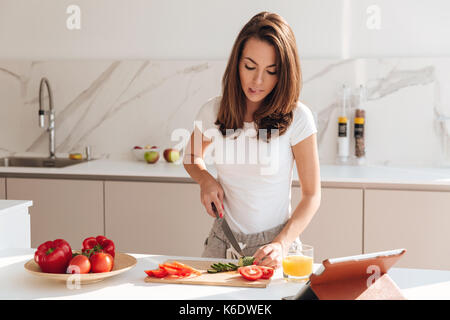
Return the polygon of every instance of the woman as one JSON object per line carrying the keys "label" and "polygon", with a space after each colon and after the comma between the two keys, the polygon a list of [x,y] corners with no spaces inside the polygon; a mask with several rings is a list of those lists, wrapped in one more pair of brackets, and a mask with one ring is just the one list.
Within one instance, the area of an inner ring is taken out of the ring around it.
{"label": "woman", "polygon": [[[220,217],[226,219],[246,255],[253,255],[257,264],[277,268],[281,266],[282,256],[294,242],[299,242],[299,236],[307,226],[320,205],[320,175],[315,123],[310,110],[298,100],[301,87],[301,73],[295,38],[290,26],[277,13],[261,12],[253,17],[243,28],[235,41],[222,81],[222,96],[211,99],[202,106],[196,118],[197,122],[187,146],[184,158],[184,167],[189,174],[200,186],[201,202],[210,216],[215,217],[212,204],[216,207]],[[216,219],[205,243],[203,257],[225,258],[233,250],[220,227],[222,219]],[[290,204],[292,176],[294,159],[296,164],[302,192],[300,202],[292,213]],[[207,171],[204,163],[205,149],[213,144],[217,171],[217,180]],[[269,154],[264,163],[246,160],[255,156],[261,157],[270,148]],[[238,145],[237,160],[234,153]],[[222,156],[235,161],[225,161]],[[255,146],[261,147],[256,152]]]}

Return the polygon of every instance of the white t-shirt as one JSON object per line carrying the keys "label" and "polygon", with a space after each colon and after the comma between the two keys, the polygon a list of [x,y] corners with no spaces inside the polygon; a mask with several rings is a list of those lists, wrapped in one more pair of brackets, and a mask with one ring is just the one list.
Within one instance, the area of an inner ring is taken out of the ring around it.
{"label": "white t-shirt", "polygon": [[284,134],[271,139],[270,143],[265,142],[261,139],[256,139],[256,131],[254,122],[244,122],[244,127],[240,134],[236,132],[230,137],[224,138],[214,123],[220,106],[221,96],[209,99],[202,107],[195,118],[195,124],[207,138],[213,139],[211,146],[215,165],[217,170],[217,179],[224,191],[224,216],[233,231],[237,231],[247,234],[256,233],[273,228],[287,221],[291,215],[291,189],[294,159],[291,147],[313,134],[317,131],[312,113],[307,106],[299,102],[293,112],[293,121]]}

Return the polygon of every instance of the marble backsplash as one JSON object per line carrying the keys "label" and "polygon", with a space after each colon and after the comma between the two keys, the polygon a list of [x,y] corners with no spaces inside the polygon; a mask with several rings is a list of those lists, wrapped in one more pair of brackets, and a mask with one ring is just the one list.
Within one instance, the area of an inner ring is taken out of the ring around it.
{"label": "marble backsplash", "polygon": [[[70,152],[82,152],[86,145],[90,145],[95,158],[132,158],[131,148],[136,145],[157,145],[163,148],[180,145],[180,139],[172,141],[171,136],[175,129],[192,130],[194,117],[199,109],[209,98],[221,94],[221,80],[227,61],[105,60],[78,60],[32,61],[0,61],[0,156],[27,154],[49,155],[48,133],[38,125],[38,90],[41,77],[47,77],[51,85],[56,116],[56,155],[64,155]],[[367,91],[365,138],[366,150],[366,164],[388,166],[426,166],[431,167],[450,166],[450,58],[385,58],[381,59],[354,59],[344,60],[302,59],[303,88],[300,99],[314,112],[318,127],[319,156],[322,164],[334,164],[336,156],[337,119],[340,101],[339,90],[344,82],[355,89],[360,84],[366,85]]]}

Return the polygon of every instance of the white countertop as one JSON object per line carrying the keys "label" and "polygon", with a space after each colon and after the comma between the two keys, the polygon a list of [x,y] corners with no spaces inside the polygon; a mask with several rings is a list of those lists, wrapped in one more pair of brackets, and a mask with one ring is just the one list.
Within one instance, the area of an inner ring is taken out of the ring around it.
{"label": "white countertop", "polygon": [[0,200],[0,214],[7,211],[12,210],[20,209],[25,208],[32,206],[33,202],[29,200]]}
{"label": "white countertop", "polygon": [[[169,259],[188,259],[193,257],[179,257],[143,254],[132,254],[138,261],[134,268],[124,273],[97,283],[83,285],[78,289],[69,289],[64,282],[43,279],[28,273],[24,268],[24,264],[33,257],[35,249],[6,249],[0,251],[0,299],[121,299],[180,300],[185,299],[222,300],[277,300],[283,297],[296,294],[303,284],[297,283],[287,283],[282,278],[282,274],[280,269],[275,272],[270,285],[266,288],[245,288],[218,286],[166,284],[144,282],[146,275],[143,270],[156,268],[157,264]],[[396,268],[392,268],[389,273],[407,299],[450,299],[450,271],[427,270]],[[320,264],[315,264],[314,269],[318,268]]]}
{"label": "white countertop", "polygon": [[[192,182],[192,180],[181,164],[166,163],[163,159],[154,164],[148,164],[144,161],[99,159],[62,168],[4,167],[0,167],[0,176],[13,177],[46,177],[84,179],[127,180]],[[356,166],[321,165],[321,174],[322,186],[367,187],[392,186],[422,188],[430,188],[450,190],[450,168],[404,167]],[[298,182],[298,174],[294,166],[293,176],[294,184]],[[212,175],[216,176],[215,166],[206,166]]]}

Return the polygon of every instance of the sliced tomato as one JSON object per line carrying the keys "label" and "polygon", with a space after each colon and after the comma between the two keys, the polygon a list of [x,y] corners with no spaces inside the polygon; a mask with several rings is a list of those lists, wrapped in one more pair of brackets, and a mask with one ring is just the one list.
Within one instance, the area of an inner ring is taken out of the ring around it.
{"label": "sliced tomato", "polygon": [[263,274],[263,272],[260,267],[253,265],[249,265],[251,266],[240,267],[238,270],[241,275],[246,279],[252,281],[253,281],[257,280],[261,278]]}
{"label": "sliced tomato", "polygon": [[167,271],[163,269],[156,269],[154,270],[147,270],[145,271],[148,276],[159,278],[162,278],[168,275]]}
{"label": "sliced tomato", "polygon": [[258,266],[261,270],[263,273],[261,277],[261,279],[268,279],[272,277],[274,273],[274,269],[270,267],[262,266]]}

